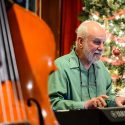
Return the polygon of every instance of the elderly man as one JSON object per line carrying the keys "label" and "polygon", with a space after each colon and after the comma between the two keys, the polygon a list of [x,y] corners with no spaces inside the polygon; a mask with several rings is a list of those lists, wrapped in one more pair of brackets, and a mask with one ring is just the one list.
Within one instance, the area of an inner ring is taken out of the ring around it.
{"label": "elderly man", "polygon": [[111,78],[107,70],[102,61],[99,60],[104,48],[104,44],[106,40],[106,32],[102,26],[98,23],[94,21],[86,21],[82,23],[81,23],[79,27],[77,28],[77,32],[76,45],[70,53],[59,58],[55,60],[56,66],[57,64],[58,69],[56,72],[52,73],[49,79],[49,94],[53,109],[54,110],[63,110],[70,109],[68,110],[81,109],[85,109],[101,107],[118,106],[123,106],[125,102],[125,98],[121,97],[115,97],[115,96],[112,92],[112,83]]}

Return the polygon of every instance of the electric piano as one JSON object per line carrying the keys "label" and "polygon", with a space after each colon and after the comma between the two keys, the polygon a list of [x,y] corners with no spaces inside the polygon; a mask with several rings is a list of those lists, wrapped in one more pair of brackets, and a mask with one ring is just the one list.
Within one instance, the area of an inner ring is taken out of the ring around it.
{"label": "electric piano", "polygon": [[125,125],[125,108],[116,107],[112,107],[112,108],[93,109],[82,110],[78,110],[62,111],[64,110],[60,111],[56,111],[55,114],[57,118],[58,122],[59,120],[60,125]]}

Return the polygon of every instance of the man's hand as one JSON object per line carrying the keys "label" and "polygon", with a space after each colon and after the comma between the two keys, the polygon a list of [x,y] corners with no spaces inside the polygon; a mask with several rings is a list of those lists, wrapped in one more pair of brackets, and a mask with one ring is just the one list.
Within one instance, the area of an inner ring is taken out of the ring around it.
{"label": "man's hand", "polygon": [[92,99],[85,102],[84,107],[86,109],[88,109],[100,107],[101,108],[102,107],[106,107],[107,105],[105,101],[105,99],[108,99],[108,96],[106,95],[102,95],[95,98],[92,98]]}
{"label": "man's hand", "polygon": [[116,104],[117,106],[121,107],[125,106],[125,96],[123,97],[124,96],[119,96],[115,98]]}

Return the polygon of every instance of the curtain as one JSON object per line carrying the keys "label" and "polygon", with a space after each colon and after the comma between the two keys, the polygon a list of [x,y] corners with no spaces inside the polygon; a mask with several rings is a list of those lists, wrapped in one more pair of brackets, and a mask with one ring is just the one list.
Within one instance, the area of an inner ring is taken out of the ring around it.
{"label": "curtain", "polygon": [[75,41],[76,36],[75,31],[80,22],[78,19],[78,16],[82,10],[82,4],[81,0],[62,0],[62,17],[61,22],[62,20],[61,25],[61,43],[60,45],[61,55],[64,55],[70,52],[71,48]]}

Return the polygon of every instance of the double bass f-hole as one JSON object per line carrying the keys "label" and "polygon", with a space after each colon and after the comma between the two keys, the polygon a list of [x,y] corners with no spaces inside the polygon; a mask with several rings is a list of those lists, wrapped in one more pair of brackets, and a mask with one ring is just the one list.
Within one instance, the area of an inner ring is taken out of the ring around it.
{"label": "double bass f-hole", "polygon": [[33,102],[34,103],[35,103],[37,107],[39,116],[40,125],[44,125],[43,120],[43,118],[41,114],[41,108],[39,104],[35,99],[32,98],[28,99],[28,103],[27,101],[28,106],[31,106]]}

